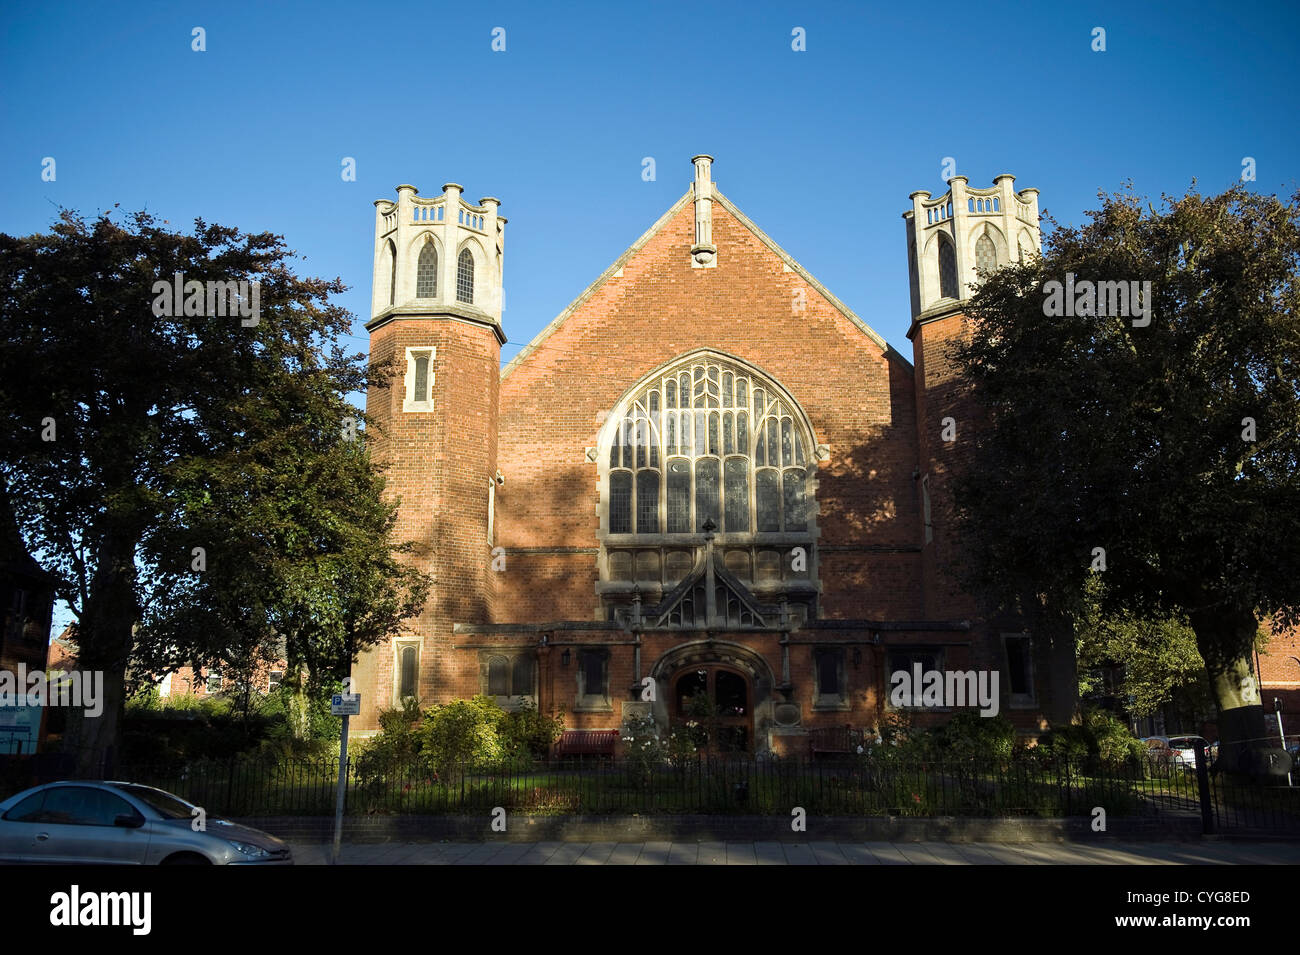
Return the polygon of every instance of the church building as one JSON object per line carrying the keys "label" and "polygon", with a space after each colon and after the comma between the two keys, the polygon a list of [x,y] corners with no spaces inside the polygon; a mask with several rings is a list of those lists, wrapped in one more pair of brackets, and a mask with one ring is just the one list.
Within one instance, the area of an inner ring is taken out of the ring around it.
{"label": "church building", "polygon": [[918,725],[944,721],[960,709],[911,689],[900,699],[890,675],[931,671],[997,673],[997,709],[1027,735],[1039,733],[1052,709],[1045,657],[1030,633],[982,621],[947,569],[962,542],[951,525],[948,479],[962,459],[960,430],[968,420],[949,346],[965,329],[964,307],[978,273],[1039,251],[1037,189],[1016,190],[1008,174],[979,189],[957,175],[941,197],[914,191],[903,214],[911,298],[911,361],[891,346],[717,189],[708,155],[700,155],[690,189],[503,368],[500,361],[505,218],[495,197],[468,202],[454,182],[428,198],[410,184],[376,204],[370,361],[399,368],[388,385],[368,392],[369,442],[401,504],[396,538],[417,542],[411,558],[433,580],[429,601],[403,634],[364,654],[352,673],[364,707],[352,727],[362,735],[375,731],[378,713],[414,696],[424,706],[487,693],[507,708],[528,704],[563,716],[568,729],[618,729],[632,715],[651,714],[663,729],[688,719],[691,699],[706,696],[716,717],[714,749],[805,754],[818,730],[847,727],[870,732],[897,711]]}

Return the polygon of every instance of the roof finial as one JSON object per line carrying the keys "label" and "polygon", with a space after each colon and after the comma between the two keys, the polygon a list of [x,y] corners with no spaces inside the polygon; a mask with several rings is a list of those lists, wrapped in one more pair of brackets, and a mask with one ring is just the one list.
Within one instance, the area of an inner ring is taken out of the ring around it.
{"label": "roof finial", "polygon": [[692,158],[696,173],[693,187],[696,219],[696,231],[695,242],[691,249],[693,267],[702,268],[716,268],[716,248],[713,243],[711,209],[713,201],[713,184],[711,180],[711,165],[713,157],[702,154]]}

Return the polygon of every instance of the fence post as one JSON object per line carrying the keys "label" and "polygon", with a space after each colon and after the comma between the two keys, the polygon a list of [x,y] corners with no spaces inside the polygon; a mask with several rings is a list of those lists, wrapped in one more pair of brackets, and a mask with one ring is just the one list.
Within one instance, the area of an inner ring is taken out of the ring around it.
{"label": "fence post", "polygon": [[1208,767],[1203,747],[1199,745],[1194,745],[1197,781],[1202,821],[1202,834],[1211,834],[1214,830],[1214,823]]}

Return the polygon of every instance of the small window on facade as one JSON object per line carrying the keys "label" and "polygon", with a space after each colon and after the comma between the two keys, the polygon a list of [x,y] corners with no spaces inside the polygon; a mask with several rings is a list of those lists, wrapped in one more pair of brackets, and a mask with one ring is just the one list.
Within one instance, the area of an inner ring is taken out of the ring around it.
{"label": "small window on facade", "polygon": [[[888,666],[889,676],[886,689],[886,699],[892,705],[896,686],[905,689],[910,688],[910,694],[905,694],[903,706],[923,706],[922,694],[923,686],[917,682],[917,666],[923,680],[925,672],[943,669],[943,651],[931,650],[891,652],[888,656]],[[907,680],[901,683],[895,683],[894,674],[900,671],[907,674]]]}
{"label": "small window on facade", "polygon": [[390,239],[388,246],[388,261],[390,269],[389,306],[395,305],[397,279],[396,281],[397,263],[396,248]]}
{"label": "small window on facade", "polygon": [[938,259],[940,282],[940,295],[944,298],[958,298],[958,293],[957,266],[956,267],[955,251],[951,242],[941,236],[939,240]]}
{"label": "small window on facade", "polygon": [[417,298],[435,298],[437,291],[437,253],[433,241],[427,241],[420,252],[417,265],[417,283],[416,292]]}
{"label": "small window on facade", "polygon": [[842,650],[823,649],[817,652],[817,670],[818,694],[836,696],[842,694],[840,667],[842,656]]}
{"label": "small window on facade", "polygon": [[1032,648],[1031,638],[1024,635],[1003,635],[1007,661],[1007,683],[1012,705],[1028,705],[1034,702],[1035,696],[1033,679]]}
{"label": "small window on facade", "polygon": [[991,271],[997,267],[997,259],[995,245],[986,232],[978,238],[975,246],[976,266],[979,271]]}
{"label": "small window on facade", "polygon": [[534,679],[534,661],[532,657],[526,654],[522,654],[515,658],[512,670],[512,695],[519,696],[531,696],[534,691],[533,687]]}
{"label": "small window on facade", "polygon": [[469,249],[463,249],[458,256],[457,281],[457,301],[472,305],[474,299],[474,272],[475,266],[473,256]]}
{"label": "small window on facade", "polygon": [[412,645],[402,647],[400,654],[400,670],[399,699],[413,698],[417,696],[418,664],[418,652],[416,647]]}
{"label": "small window on facade", "polygon": [[283,671],[277,670],[272,670],[269,674],[269,690],[272,691],[276,690],[281,684],[283,680]]}
{"label": "small window on facade", "polygon": [[607,695],[606,674],[606,655],[598,651],[583,651],[580,656],[580,660],[582,683],[581,692],[584,697],[603,697]]}
{"label": "small window on facade", "polygon": [[205,688],[207,693],[215,693],[220,691],[222,687],[222,676],[218,669],[213,668],[209,670],[206,680]]}
{"label": "small window on facade", "polygon": [[422,354],[416,357],[415,362],[414,400],[419,402],[428,401],[428,375],[429,359],[427,355]]}
{"label": "small window on facade", "polygon": [[488,695],[495,696],[509,696],[508,680],[510,675],[506,659],[502,657],[494,657],[489,661],[488,674]]}
{"label": "small window on facade", "polygon": [[436,355],[436,347],[431,346],[424,348],[406,348],[407,371],[405,378],[405,396],[403,402],[403,411],[428,412],[433,410],[433,388],[435,381],[433,362]]}

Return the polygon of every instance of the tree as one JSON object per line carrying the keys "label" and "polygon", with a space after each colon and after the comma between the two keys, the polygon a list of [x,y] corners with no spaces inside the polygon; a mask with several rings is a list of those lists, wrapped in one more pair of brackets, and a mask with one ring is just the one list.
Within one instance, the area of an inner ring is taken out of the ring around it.
{"label": "tree", "polygon": [[75,614],[81,668],[105,672],[105,708],[98,720],[71,711],[67,737],[83,772],[95,772],[115,746],[131,660],[144,670],[173,650],[187,659],[243,659],[275,638],[287,640],[290,655],[325,673],[375,637],[396,607],[410,607],[407,576],[385,583],[394,517],[362,445],[343,441],[348,416],[360,420],[343,396],[365,386],[365,366],[330,342],[350,327],[352,315],[328,300],[343,284],[293,274],[282,238],[197,222],[192,235],[173,232],[143,211],[119,221],[114,212],[91,221],[65,210],[48,235],[0,236],[0,409],[12,426],[0,435],[0,504],[11,509],[27,545],[60,580],[58,592]]}
{"label": "tree", "polygon": [[1179,709],[1202,711],[1210,702],[1205,666],[1197,647],[1195,634],[1185,618],[1176,615],[1154,618],[1144,618],[1123,612],[1107,615],[1100,612],[1100,574],[1089,581],[1095,592],[1088,613],[1080,623],[1078,635],[1078,655],[1080,696],[1089,696],[1101,688],[1101,672],[1109,667],[1121,670],[1115,692],[1125,703],[1125,712],[1134,716],[1150,716],[1170,704],[1179,704]]}
{"label": "tree", "polygon": [[[1161,212],[1128,192],[1101,197],[1101,207],[1082,228],[1055,228],[1041,256],[988,274],[970,303],[971,335],[956,350],[986,421],[973,449],[974,464],[957,482],[954,499],[965,534],[984,543],[967,554],[961,574],[999,606],[1048,610],[1063,619],[1079,619],[1089,574],[1105,574],[1104,612],[1126,611],[1146,619],[1182,613],[1193,630],[1217,704],[1225,755],[1237,768],[1249,769],[1248,748],[1230,744],[1267,737],[1251,653],[1259,619],[1276,613],[1293,622],[1300,611],[1300,295],[1296,280],[1300,245],[1300,193],[1286,203],[1235,187],[1218,196],[1165,197]],[[1117,288],[1106,286],[1106,309],[1098,309],[1099,282],[1122,282],[1142,295],[1119,315]]]}

